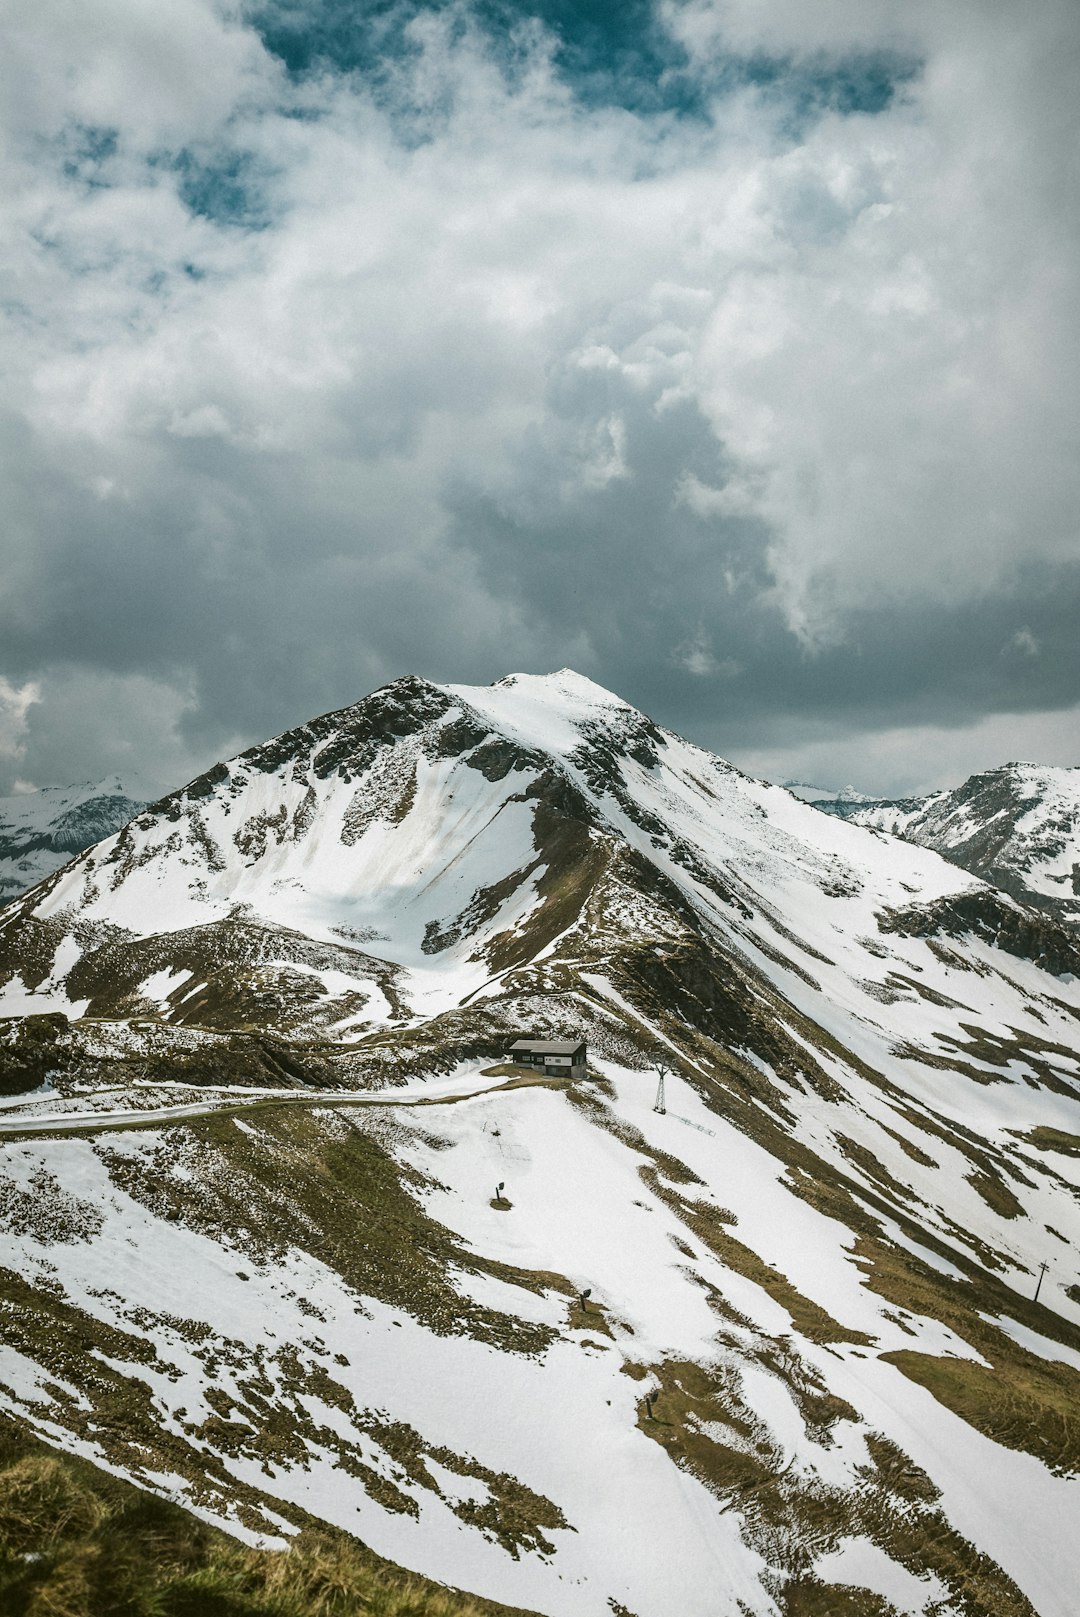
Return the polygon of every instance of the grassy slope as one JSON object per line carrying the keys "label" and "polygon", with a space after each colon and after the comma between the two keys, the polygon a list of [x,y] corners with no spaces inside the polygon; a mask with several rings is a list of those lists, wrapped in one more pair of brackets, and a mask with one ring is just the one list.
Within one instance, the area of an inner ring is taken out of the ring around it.
{"label": "grassy slope", "polygon": [[0,1608],[7,1617],[354,1617],[514,1617],[509,1608],[467,1597],[393,1568],[353,1539],[321,1524],[305,1527],[287,1552],[248,1548],[170,1502],[140,1490],[78,1458],[52,1451],[5,1417],[0,1417]]}

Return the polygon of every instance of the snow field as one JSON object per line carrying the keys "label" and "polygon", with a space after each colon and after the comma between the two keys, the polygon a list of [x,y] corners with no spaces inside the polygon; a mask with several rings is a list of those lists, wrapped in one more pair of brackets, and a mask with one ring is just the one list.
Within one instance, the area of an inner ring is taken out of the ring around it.
{"label": "snow field", "polygon": [[[226,1460],[234,1476],[356,1533],[380,1553],[406,1566],[515,1604],[586,1617],[609,1617],[609,1593],[646,1617],[662,1617],[673,1601],[691,1617],[737,1612],[741,1597],[757,1612],[773,1610],[759,1588],[757,1557],[741,1543],[736,1519],[722,1520],[702,1485],[674,1469],[661,1450],[634,1428],[637,1386],[619,1372],[620,1356],[612,1350],[592,1353],[573,1341],[556,1343],[541,1361],[501,1353],[464,1337],[436,1337],[414,1321],[369,1299],[359,1315],[354,1298],[331,1271],[299,1251],[270,1274],[208,1237],[155,1218],[112,1184],[89,1142],[73,1141],[13,1147],[9,1169],[26,1185],[44,1160],[70,1190],[105,1214],[104,1227],[91,1242],[41,1247],[23,1236],[20,1257],[31,1270],[44,1258],[72,1302],[120,1329],[131,1329],[131,1318],[183,1319],[211,1327],[217,1338],[244,1344],[242,1357],[219,1366],[214,1382],[228,1388],[258,1348],[270,1357],[288,1343],[322,1366],[366,1408],[411,1423],[430,1441],[509,1472],[559,1504],[573,1530],[553,1530],[554,1557],[526,1553],[519,1560],[465,1525],[434,1495],[415,1489],[420,1520],[386,1512],[326,1452],[310,1451],[306,1466],[266,1476],[254,1461]],[[164,1322],[143,1327],[164,1367],[114,1363],[151,1387],[162,1427],[180,1434],[179,1408],[188,1426],[210,1416],[205,1367],[183,1337]],[[385,1471],[388,1459],[341,1415],[323,1404],[315,1412]],[[43,1393],[29,1363],[1,1389],[9,1409]],[[676,1565],[660,1564],[651,1546],[655,1539],[684,1546]],[[153,1149],[154,1135],[113,1137],[132,1154]],[[503,1286],[505,1307],[522,1298],[529,1315],[539,1311],[531,1294]],[[559,1318],[562,1301],[546,1303],[549,1321]]]}

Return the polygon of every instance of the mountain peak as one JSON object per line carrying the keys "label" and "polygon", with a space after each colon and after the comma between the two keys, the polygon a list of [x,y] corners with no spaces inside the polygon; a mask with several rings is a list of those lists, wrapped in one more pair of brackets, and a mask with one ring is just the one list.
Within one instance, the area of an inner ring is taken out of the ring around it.
{"label": "mountain peak", "polygon": [[[594,709],[610,708],[624,711],[631,708],[631,704],[590,678],[568,667],[545,674],[512,673],[494,682],[491,686],[478,688],[486,690],[515,690],[533,700],[543,701],[554,706],[566,704]],[[464,691],[471,688],[462,686],[446,687],[458,691]]]}
{"label": "mountain peak", "polygon": [[545,674],[529,673],[512,673],[493,683],[499,686],[509,686],[523,684],[549,689],[556,693],[570,692],[610,705],[625,707],[631,705],[622,698],[589,677],[568,666]]}
{"label": "mountain peak", "polygon": [[[568,668],[546,674],[514,673],[484,688],[449,684],[442,689],[467,705],[496,729],[531,747],[540,747],[563,759],[580,748],[591,727],[609,722],[613,716],[628,717],[638,712],[627,702],[590,679]],[[643,724],[650,722],[638,715]]]}
{"label": "mountain peak", "polygon": [[1074,926],[1080,918],[1080,768],[1013,761],[975,773],[959,786],[921,798],[856,805],[850,816],[856,823],[884,830],[937,852],[957,866],[995,884],[1021,902],[1043,910]]}

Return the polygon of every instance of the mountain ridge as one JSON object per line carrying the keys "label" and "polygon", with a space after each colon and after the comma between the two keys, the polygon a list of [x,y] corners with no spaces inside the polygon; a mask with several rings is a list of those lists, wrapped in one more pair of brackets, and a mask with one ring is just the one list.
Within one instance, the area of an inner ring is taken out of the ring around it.
{"label": "mountain ridge", "polygon": [[116,831],[147,804],[144,799],[132,797],[121,776],[112,775],[99,782],[61,787],[48,787],[0,799],[0,907],[60,867],[71,858]]}
{"label": "mountain ridge", "polygon": [[1074,926],[1080,925],[1080,767],[1058,767],[1012,762],[973,774],[959,786],[920,797],[853,804],[843,799],[816,805],[865,826],[881,829],[930,849],[1024,902]]}

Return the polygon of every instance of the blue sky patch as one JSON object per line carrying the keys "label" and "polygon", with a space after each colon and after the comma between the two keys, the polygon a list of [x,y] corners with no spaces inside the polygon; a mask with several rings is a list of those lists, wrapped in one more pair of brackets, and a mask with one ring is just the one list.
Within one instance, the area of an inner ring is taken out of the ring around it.
{"label": "blue sky patch", "polygon": [[[513,0],[474,0],[467,14],[490,40],[510,79],[521,54],[511,38],[530,20],[538,21],[557,41],[553,61],[564,82],[585,106],[619,106],[638,114],[670,113],[691,117],[705,116],[710,99],[753,85],[783,104],[793,134],[823,113],[874,114],[887,110],[899,89],[918,72],[920,63],[892,52],[864,53],[807,63],[779,56],[720,54],[704,73],[664,27],[651,0],[535,0],[527,9]],[[376,86],[391,65],[415,49],[407,34],[408,24],[424,12],[462,11],[445,0],[260,0],[248,14],[266,46],[296,78],[327,70],[360,74]]]}
{"label": "blue sky patch", "polygon": [[177,192],[182,202],[192,213],[218,224],[241,226],[246,229],[264,228],[272,221],[264,190],[267,175],[253,159],[243,153],[233,152],[211,158],[199,156],[189,148],[169,157],[168,164],[177,176]]}
{"label": "blue sky patch", "polygon": [[104,172],[106,166],[118,151],[118,132],[115,128],[79,124],[69,126],[65,133],[66,154],[61,165],[64,176],[90,187],[101,186],[107,184]]}

